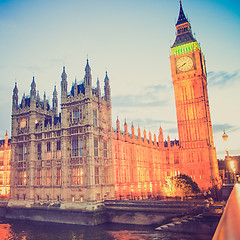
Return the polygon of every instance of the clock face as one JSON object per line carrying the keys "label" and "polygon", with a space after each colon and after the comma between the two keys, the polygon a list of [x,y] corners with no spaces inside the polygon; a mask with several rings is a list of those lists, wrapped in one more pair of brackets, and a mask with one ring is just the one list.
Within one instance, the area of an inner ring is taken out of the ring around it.
{"label": "clock face", "polygon": [[191,69],[193,65],[193,60],[189,57],[184,56],[177,60],[177,68],[179,71],[183,71],[183,72],[187,71]]}

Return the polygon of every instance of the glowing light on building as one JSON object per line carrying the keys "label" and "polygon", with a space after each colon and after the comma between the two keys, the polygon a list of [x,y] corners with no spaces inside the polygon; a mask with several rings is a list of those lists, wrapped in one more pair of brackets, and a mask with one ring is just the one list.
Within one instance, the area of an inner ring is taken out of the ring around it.
{"label": "glowing light on building", "polygon": [[1,141],[0,150],[0,197],[7,198],[9,197],[10,189],[10,165],[11,151],[11,147],[8,140],[8,136],[6,132],[5,138],[5,142],[4,140]]}

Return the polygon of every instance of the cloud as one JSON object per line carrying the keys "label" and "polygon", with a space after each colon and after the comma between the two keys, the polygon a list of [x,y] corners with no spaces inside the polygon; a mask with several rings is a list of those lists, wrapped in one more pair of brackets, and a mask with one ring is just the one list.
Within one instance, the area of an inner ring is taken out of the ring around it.
{"label": "cloud", "polygon": [[224,129],[227,133],[235,132],[239,130],[240,128],[239,126],[231,125],[227,123],[223,124],[216,124],[212,126],[213,130],[213,133],[216,133],[223,132]]}
{"label": "cloud", "polygon": [[238,80],[239,80],[240,76],[240,70],[236,70],[236,71],[232,73],[224,71],[214,72],[215,71],[208,72],[208,81],[209,85],[214,86],[221,86],[227,84],[229,84]]}
{"label": "cloud", "polygon": [[112,97],[112,103],[114,107],[142,107],[140,108],[149,107],[154,107],[163,106],[168,104],[168,100],[160,100],[147,98],[146,96],[136,95],[118,95],[120,96],[116,96]]}
{"label": "cloud", "polygon": [[151,85],[146,87],[146,89],[150,92],[163,91],[169,88],[168,87],[168,86],[161,84],[157,84],[159,85]]}
{"label": "cloud", "polygon": [[127,108],[134,107],[142,107],[140,108],[149,107],[154,107],[165,106],[169,105],[169,97],[168,93],[170,89],[166,86],[160,84],[156,85],[147,86],[141,93],[133,95],[130,94],[126,95],[121,95],[113,96],[112,99],[112,103],[114,107],[123,107]]}
{"label": "cloud", "polygon": [[176,128],[170,128],[165,130],[167,131],[167,132],[171,134],[178,134],[178,129]]}
{"label": "cloud", "polygon": [[143,126],[151,126],[156,125],[160,127],[160,124],[164,123],[171,124],[175,124],[175,122],[173,121],[161,120],[157,120],[150,118],[135,118],[133,119],[135,123],[136,122],[142,125]]}

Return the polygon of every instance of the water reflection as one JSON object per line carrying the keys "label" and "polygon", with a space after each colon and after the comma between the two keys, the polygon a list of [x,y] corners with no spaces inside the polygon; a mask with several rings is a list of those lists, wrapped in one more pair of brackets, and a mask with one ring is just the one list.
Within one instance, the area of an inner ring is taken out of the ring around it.
{"label": "water reflection", "polygon": [[120,224],[106,224],[94,227],[88,226],[69,225],[63,224],[48,223],[28,221],[18,220],[12,220],[0,218],[0,239],[3,240],[71,240],[159,240],[157,239],[166,240],[210,240],[212,236],[194,236],[183,234],[170,233],[155,231],[153,227],[145,226],[124,225]]}

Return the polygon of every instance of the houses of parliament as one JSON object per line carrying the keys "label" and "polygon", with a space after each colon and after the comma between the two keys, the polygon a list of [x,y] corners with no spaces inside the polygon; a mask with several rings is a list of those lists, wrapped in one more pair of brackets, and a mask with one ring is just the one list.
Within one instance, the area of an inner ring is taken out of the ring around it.
{"label": "houses of parliament", "polygon": [[[123,131],[121,130],[119,120],[116,121],[116,126],[112,127],[111,96],[110,80],[107,71],[104,81],[104,95],[101,94],[99,79],[96,88],[92,88],[92,79],[90,63],[86,63],[84,80],[80,85],[76,81],[70,89],[68,85],[67,70],[64,66],[61,76],[61,90],[59,95],[54,86],[51,106],[45,96],[41,99],[37,90],[35,79],[32,79],[29,96],[24,95],[19,99],[17,83],[13,89],[12,102],[12,121],[11,144],[8,143],[8,136],[1,142],[0,153],[0,194],[9,196],[9,201],[14,204],[25,201],[30,202],[46,201],[50,202],[79,203],[101,201],[107,199],[147,198],[149,196],[164,196],[163,186],[167,178],[181,174],[185,174],[191,177],[197,183],[201,190],[205,190],[220,183],[216,153],[214,145],[207,89],[207,76],[204,56],[197,41],[192,35],[191,26],[184,13],[181,2],[176,28],[176,38],[170,50],[170,61],[175,97],[179,140],[171,141],[169,136],[165,142],[163,130],[160,126],[158,135],[152,134],[125,122]],[[59,112],[59,100],[61,108]]]}

